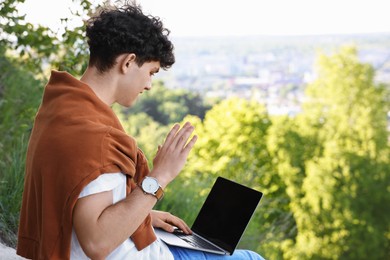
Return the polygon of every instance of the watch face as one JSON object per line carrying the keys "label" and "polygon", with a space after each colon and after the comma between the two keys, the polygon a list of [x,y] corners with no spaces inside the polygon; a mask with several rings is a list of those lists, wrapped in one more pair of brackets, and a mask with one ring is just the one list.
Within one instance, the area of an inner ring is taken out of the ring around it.
{"label": "watch face", "polygon": [[159,187],[159,185],[156,179],[148,177],[142,181],[142,188],[145,192],[154,194],[158,189]]}

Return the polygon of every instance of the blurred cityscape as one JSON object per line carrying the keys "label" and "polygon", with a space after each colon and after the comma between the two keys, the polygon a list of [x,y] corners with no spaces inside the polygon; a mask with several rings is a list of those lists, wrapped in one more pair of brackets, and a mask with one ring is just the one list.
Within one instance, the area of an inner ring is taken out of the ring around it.
{"label": "blurred cityscape", "polygon": [[168,88],[183,88],[198,92],[205,98],[219,98],[240,97],[248,99],[254,99],[266,105],[269,114],[283,114],[294,115],[300,111],[300,105],[304,99],[304,87],[316,78],[315,71],[315,64],[318,53],[333,54],[339,51],[341,46],[350,45],[356,46],[359,54],[360,62],[369,63],[376,69],[376,82],[390,85],[390,34],[368,34],[366,35],[283,36],[268,36],[197,38],[172,38],[175,45],[176,62],[170,70],[159,72],[155,79],[162,79]]}

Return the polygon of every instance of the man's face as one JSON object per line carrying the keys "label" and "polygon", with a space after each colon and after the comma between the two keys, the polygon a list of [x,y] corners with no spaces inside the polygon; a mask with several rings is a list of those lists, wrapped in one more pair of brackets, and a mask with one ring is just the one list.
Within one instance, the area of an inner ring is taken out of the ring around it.
{"label": "man's face", "polygon": [[126,107],[129,107],[134,104],[139,94],[146,90],[151,90],[152,78],[154,74],[158,73],[160,66],[160,62],[156,61],[146,62],[140,67],[135,62],[129,63],[129,68],[126,74],[125,74],[123,82],[120,83],[118,90],[116,99],[118,103]]}

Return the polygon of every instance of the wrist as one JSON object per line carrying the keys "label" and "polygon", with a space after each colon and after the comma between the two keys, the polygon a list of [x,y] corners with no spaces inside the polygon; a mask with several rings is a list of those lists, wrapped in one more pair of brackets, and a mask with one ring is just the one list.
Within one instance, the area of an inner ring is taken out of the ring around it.
{"label": "wrist", "polygon": [[168,179],[163,176],[161,176],[163,175],[155,170],[152,170],[148,175],[149,177],[153,177],[153,178],[157,179],[158,182],[163,189],[167,188],[165,187],[171,182]]}

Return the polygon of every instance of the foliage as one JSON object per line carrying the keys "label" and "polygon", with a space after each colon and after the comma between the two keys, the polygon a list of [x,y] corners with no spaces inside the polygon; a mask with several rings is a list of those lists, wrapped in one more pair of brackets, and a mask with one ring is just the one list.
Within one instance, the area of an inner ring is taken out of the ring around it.
{"label": "foliage", "polygon": [[[45,64],[51,64],[50,69],[66,70],[70,73],[77,75],[81,75],[87,65],[88,49],[85,43],[83,29],[84,23],[74,28],[69,26],[69,18],[59,18],[64,26],[64,30],[61,35],[47,27],[39,25],[34,25],[25,21],[24,16],[18,15],[17,8],[18,4],[25,2],[25,0],[9,1],[7,0],[0,3],[0,33],[0,44],[6,46],[12,51],[13,55],[19,56],[24,62],[24,66],[27,70],[32,72],[37,75],[44,73]],[[74,15],[78,17],[88,17],[94,10],[90,1],[86,0],[73,0],[80,3],[81,10],[74,11]]]}
{"label": "foliage", "polygon": [[297,168],[293,163],[291,150],[279,146],[278,159],[283,160],[283,153],[290,154],[286,169],[279,170],[290,190],[289,194],[291,201],[290,206],[297,224],[297,236],[284,244],[284,257],[290,259],[384,259],[389,257],[389,220],[386,216],[390,213],[383,205],[388,205],[390,201],[388,194],[390,179],[389,172],[389,152],[388,133],[386,129],[386,113],[389,104],[385,102],[384,87],[373,83],[374,72],[371,66],[359,63],[356,49],[352,47],[345,47],[338,53],[329,57],[323,55],[319,57],[318,79],[307,88],[308,101],[304,107],[304,111],[296,120],[297,130],[305,141],[305,147],[297,149],[303,151],[302,162]]}
{"label": "foliage", "polygon": [[153,90],[145,93],[142,96],[134,106],[123,111],[127,115],[132,115],[140,113],[146,113],[155,121],[160,124],[165,125],[172,124],[180,121],[187,115],[194,115],[203,118],[207,110],[211,108],[209,104],[208,106],[200,95],[184,89],[172,90],[165,87],[163,82],[159,81],[154,82]]}
{"label": "foliage", "polygon": [[24,20],[24,16],[17,15],[17,5],[24,2],[24,0],[17,1],[6,1],[0,3],[1,17],[2,17],[0,27],[1,34],[0,41],[3,46],[6,46],[20,56],[20,58],[26,60],[24,65],[29,71],[33,71],[38,74],[42,72],[42,64],[45,59],[49,57],[52,52],[58,52],[58,46],[55,37],[51,36],[52,32],[47,28],[40,26],[35,27],[30,23],[26,23]]}
{"label": "foliage", "polygon": [[[61,41],[59,45],[59,51],[51,63],[52,67],[56,67],[57,69],[62,71],[66,71],[74,75],[82,75],[86,68],[88,64],[89,52],[87,44],[86,44],[84,28],[85,24],[84,25],[85,21],[80,25],[74,28],[70,27],[67,22],[70,22],[69,18],[60,19],[64,25],[64,31],[61,36]],[[80,3],[81,10],[75,11],[74,12],[75,17],[90,17],[99,7],[99,5],[94,9],[90,0],[72,0]]]}

